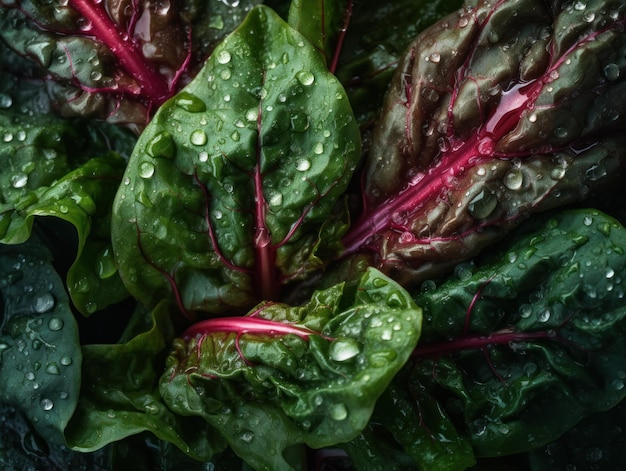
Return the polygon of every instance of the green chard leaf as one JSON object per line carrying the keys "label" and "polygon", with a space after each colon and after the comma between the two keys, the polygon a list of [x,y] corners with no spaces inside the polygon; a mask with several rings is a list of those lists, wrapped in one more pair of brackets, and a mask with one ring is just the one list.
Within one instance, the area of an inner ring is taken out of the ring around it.
{"label": "green chard leaf", "polygon": [[[401,391],[405,400],[382,401],[374,417],[386,426],[416,461],[420,452],[432,461],[419,469],[464,469],[468,462],[437,468],[440,457],[447,462],[451,442],[469,441],[476,456],[497,456],[522,452],[550,443],[589,414],[614,408],[626,395],[624,381],[626,368],[626,309],[623,300],[626,283],[626,230],[610,217],[594,210],[573,210],[527,223],[513,242],[471,264],[458,265],[454,276],[434,289],[434,281],[426,282],[424,291],[415,298],[424,311],[424,322],[421,340],[405,370],[397,378],[391,391]],[[405,412],[398,414],[396,407],[405,407]]]}
{"label": "green chard leaf", "polygon": [[[68,288],[73,302],[82,313],[88,314],[126,297],[128,293],[117,273],[110,240],[110,220],[112,203],[127,161],[120,155],[132,149],[135,139],[131,134],[102,123],[60,119],[53,116],[21,113],[12,106],[0,111],[0,132],[3,142],[0,152],[0,242],[7,244],[21,243],[28,239],[36,216],[52,216],[69,222],[76,228],[78,239],[76,258],[67,275]],[[110,151],[112,145],[117,152]]]}
{"label": "green chard leaf", "polygon": [[162,361],[164,350],[173,337],[173,330],[166,306],[162,303],[150,315],[142,307],[136,311],[119,344],[88,345],[83,347],[83,378],[80,399],[75,413],[66,430],[67,445],[72,449],[85,452],[96,450],[108,444],[145,431],[150,432],[163,441],[173,444],[185,453],[198,460],[205,460],[225,448],[225,441],[203,421],[197,418],[180,416],[172,413],[162,402],[158,389],[159,374],[157,365]]}
{"label": "green chard leaf", "polygon": [[0,245],[0,291],[3,309],[0,336],[0,401],[21,410],[44,440],[57,444],[64,444],[63,433],[76,407],[80,390],[82,357],[78,335],[78,329],[62,282],[51,265],[51,254],[37,238],[20,245]]}
{"label": "green chard leaf", "polygon": [[261,304],[247,316],[205,320],[193,325],[182,338],[175,341],[175,348],[168,360],[168,368],[161,379],[161,393],[167,405],[177,414],[200,416],[222,433],[233,450],[255,469],[290,469],[283,453],[292,447],[303,444],[316,448],[331,446],[355,438],[367,424],[377,399],[411,354],[420,334],[421,311],[401,287],[374,269],[368,269],[356,289],[348,290],[343,283],[315,293],[307,304],[298,308],[276,303]]}
{"label": "green chard leaf", "polygon": [[279,299],[281,286],[325,265],[323,259],[336,254],[347,225],[345,210],[337,201],[347,186],[360,154],[358,129],[342,86],[328,71],[315,49],[266,6],[253,9],[239,28],[217,47],[196,79],[161,108],[139,139],[115,201],[113,220],[113,243],[121,274],[130,292],[143,302],[152,306],[164,298],[175,299],[183,312],[193,317],[193,312],[219,313],[235,307],[244,312],[262,299]]}

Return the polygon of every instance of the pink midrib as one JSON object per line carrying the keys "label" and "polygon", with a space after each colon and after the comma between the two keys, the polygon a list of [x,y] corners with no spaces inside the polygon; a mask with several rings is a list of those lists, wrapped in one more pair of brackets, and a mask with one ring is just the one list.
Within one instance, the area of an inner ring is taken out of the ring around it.
{"label": "pink midrib", "polygon": [[70,6],[77,10],[89,23],[92,34],[102,43],[118,58],[120,66],[134,78],[142,91],[150,101],[158,105],[164,102],[171,92],[164,77],[157,72],[152,66],[143,59],[142,55],[135,42],[113,22],[104,9],[103,2],[96,4],[88,0],[69,0]]}

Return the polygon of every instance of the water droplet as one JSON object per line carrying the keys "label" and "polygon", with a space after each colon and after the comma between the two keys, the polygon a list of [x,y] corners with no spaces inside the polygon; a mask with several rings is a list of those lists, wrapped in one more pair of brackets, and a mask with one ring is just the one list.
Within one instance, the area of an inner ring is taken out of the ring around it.
{"label": "water droplet", "polygon": [[222,70],[220,73],[220,78],[224,80],[228,80],[230,79],[232,75],[231,70],[227,68],[227,69]]}
{"label": "water droplet", "polygon": [[592,181],[596,181],[607,175],[607,171],[605,166],[601,164],[594,164],[585,172],[585,176],[588,180]]}
{"label": "water droplet", "polygon": [[329,409],[330,416],[333,420],[340,421],[345,420],[348,416],[348,411],[346,407],[343,403],[338,403],[330,406]]}
{"label": "water droplet", "polygon": [[438,92],[434,89],[429,87],[424,87],[421,92],[422,97],[423,97],[427,100],[432,102],[436,102],[439,100],[440,96]]}
{"label": "water droplet", "polygon": [[33,307],[34,311],[40,314],[48,312],[52,310],[55,305],[55,301],[54,297],[50,292],[38,294],[35,298],[33,302]]}
{"label": "water droplet", "polygon": [[360,347],[357,341],[351,338],[342,338],[334,340],[331,344],[329,352],[330,356],[334,361],[341,362],[351,359],[358,355],[360,352]]}
{"label": "water droplet", "polygon": [[618,391],[624,389],[625,383],[624,385],[624,380],[619,378],[614,380],[611,382],[613,388]]}
{"label": "water droplet", "polygon": [[47,398],[43,398],[40,402],[40,404],[41,408],[45,411],[49,411],[53,409],[54,405],[53,401]]}
{"label": "water droplet", "polygon": [[198,112],[202,112],[206,111],[206,106],[205,102],[198,97],[190,93],[183,91],[176,96],[175,103],[177,106],[186,111],[195,113]]}
{"label": "water droplet", "polygon": [[620,70],[618,65],[614,63],[610,63],[605,66],[603,70],[606,79],[610,81],[613,81],[618,79],[620,75]]}
{"label": "water droplet", "polygon": [[436,63],[440,62],[441,56],[439,53],[435,52],[433,52],[428,56],[430,62]]}
{"label": "water droplet", "polygon": [[512,190],[518,190],[522,188],[523,184],[523,174],[521,170],[517,168],[512,168],[505,176],[503,182],[506,187]]}
{"label": "water droplet", "polygon": [[11,107],[13,103],[12,97],[9,95],[4,93],[0,93],[0,109],[6,109]]}
{"label": "water droplet", "polygon": [[584,13],[582,17],[584,21],[589,23],[593,22],[595,18],[595,14],[592,12],[588,11]]}
{"label": "water droplet", "polygon": [[234,142],[238,142],[240,140],[240,136],[239,132],[235,130],[231,134],[231,138]]}
{"label": "water droplet", "polygon": [[217,54],[217,61],[221,64],[226,64],[230,62],[231,58],[231,54],[227,50],[221,49]]}
{"label": "water droplet", "polygon": [[62,356],[60,360],[61,365],[66,366],[68,366],[72,364],[73,362],[72,358],[68,356]]}
{"label": "water droplet", "polygon": [[60,318],[52,317],[48,322],[48,326],[49,330],[54,331],[58,331],[62,329],[64,325],[64,321]]}
{"label": "water droplet", "polygon": [[521,304],[519,308],[519,313],[521,318],[528,318],[531,316],[532,312],[532,306],[529,304]]}
{"label": "water droplet", "polygon": [[21,173],[13,175],[10,179],[11,183],[13,187],[17,189],[22,188],[26,186],[28,182],[28,176],[22,173]]}
{"label": "water droplet", "polygon": [[111,277],[117,272],[117,268],[112,250],[109,247],[105,247],[96,257],[95,271],[101,279],[106,279]]}
{"label": "water droplet", "polygon": [[601,461],[603,456],[603,451],[601,448],[597,447],[592,447],[587,451],[586,456],[586,460],[591,463]]}
{"label": "water droplet", "polygon": [[139,169],[139,173],[140,177],[145,178],[149,178],[153,176],[155,172],[155,166],[150,162],[145,161],[140,164]]}
{"label": "water droplet", "polygon": [[248,122],[256,122],[256,121],[258,117],[258,109],[256,108],[251,108],[246,112],[245,117]]}
{"label": "water droplet", "polygon": [[583,219],[583,224],[586,226],[590,226],[593,222],[593,218],[590,216],[585,216]]}
{"label": "water droplet", "polygon": [[218,210],[215,210],[213,213],[213,217],[217,220],[221,220],[223,218],[223,214],[222,211]]}
{"label": "water droplet", "polygon": [[537,121],[537,114],[535,113],[531,113],[528,117],[529,122],[533,123]]}
{"label": "water droplet", "polygon": [[208,160],[208,153],[205,151],[203,151],[198,154],[198,158],[200,162],[207,162]]}
{"label": "water droplet", "polygon": [[108,418],[114,419],[115,417],[116,419],[116,414],[114,410],[112,409],[108,409],[106,414]]}
{"label": "water droplet", "polygon": [[155,158],[160,157],[170,159],[175,156],[175,147],[174,142],[170,133],[166,131],[162,131],[154,136],[148,143],[146,147],[146,153],[150,156]]}
{"label": "water droplet", "polygon": [[585,10],[587,4],[582,1],[577,1],[574,5],[574,9],[578,11],[582,11]]}
{"label": "water droplet", "polygon": [[303,132],[307,130],[309,126],[309,121],[308,116],[304,113],[297,112],[290,116],[290,125],[292,130],[296,132]]}
{"label": "water droplet", "polygon": [[239,439],[245,443],[250,443],[254,440],[255,436],[254,432],[249,430],[245,430],[239,435]]}
{"label": "water droplet", "polygon": [[281,192],[275,191],[276,192],[271,192],[268,198],[268,202],[270,206],[275,206],[273,207],[279,206],[282,204],[283,200],[283,195]]}
{"label": "water droplet", "polygon": [[313,152],[318,155],[322,154],[324,152],[324,148],[323,144],[318,142],[319,143],[315,143],[313,147]]}
{"label": "water droplet", "polygon": [[307,159],[299,159],[296,163],[296,169],[299,171],[305,171],[309,170],[311,166],[311,162]]}
{"label": "water droplet", "polygon": [[204,130],[198,129],[192,132],[190,136],[190,140],[192,144],[199,146],[205,145],[206,144],[208,139],[207,135]]}
{"label": "water droplet", "polygon": [[298,72],[297,71],[296,76],[297,79],[302,85],[309,86],[314,82],[315,78],[313,74],[309,71],[307,70],[302,70]]}
{"label": "water droplet", "polygon": [[478,219],[482,219],[486,218],[494,211],[498,203],[497,197],[489,192],[483,189],[468,203],[468,210],[473,217]]}
{"label": "water droplet", "polygon": [[541,322],[546,322],[550,319],[551,313],[549,309],[546,309],[539,313],[538,317],[538,321]]}
{"label": "water droplet", "polygon": [[54,362],[51,362],[46,365],[46,373],[53,375],[60,375],[60,370],[58,364]]}

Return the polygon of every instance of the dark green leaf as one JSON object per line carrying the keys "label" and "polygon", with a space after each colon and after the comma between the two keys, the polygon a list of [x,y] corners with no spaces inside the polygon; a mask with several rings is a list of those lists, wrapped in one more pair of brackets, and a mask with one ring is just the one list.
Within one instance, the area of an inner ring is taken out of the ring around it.
{"label": "dark green leaf", "polygon": [[[167,406],[180,415],[200,415],[222,433],[235,452],[256,469],[289,469],[283,455],[289,448],[303,443],[315,448],[331,446],[354,438],[366,426],[377,399],[409,356],[419,337],[422,312],[401,287],[374,270],[367,270],[356,290],[346,290],[340,285],[315,293],[307,305],[296,307],[273,303],[262,304],[248,316],[239,318],[210,319],[192,327],[193,337],[175,341],[175,349],[168,361],[169,366],[161,381],[161,391]],[[250,326],[263,321],[270,325],[257,329]]]}
{"label": "dark green leaf", "polygon": [[626,308],[623,301],[626,284],[626,230],[610,217],[596,211],[580,210],[567,212],[527,224],[515,240],[486,258],[457,268],[456,275],[435,289],[430,289],[416,297],[416,302],[423,307],[425,319],[421,343],[414,353],[415,364],[407,367],[411,377],[399,388],[412,391],[417,408],[438,406],[442,412],[440,419],[421,424],[428,430],[437,430],[446,422],[469,440],[478,456],[494,456],[521,452],[550,442],[590,414],[612,408],[625,397],[624,376],[626,369]]}
{"label": "dark green leaf", "polygon": [[232,307],[248,309],[262,299],[277,299],[282,285],[325,265],[320,255],[336,254],[346,223],[342,206],[333,214],[337,200],[347,186],[359,156],[359,131],[342,87],[328,71],[313,47],[265,6],[253,9],[242,25],[214,51],[201,73],[186,89],[161,108],[140,139],[128,165],[125,180],[116,197],[113,225],[113,242],[122,277],[130,291],[141,301],[152,305],[164,298],[176,299],[182,311],[222,312]]}
{"label": "dark green leaf", "polygon": [[47,441],[58,444],[63,444],[63,432],[76,407],[80,388],[82,359],[76,323],[62,282],[52,267],[50,252],[34,237],[31,241],[15,246],[0,245],[0,289],[3,309],[0,339],[0,398],[3,403],[11,405],[21,410],[32,423],[39,434]]}
{"label": "dark green leaf", "polygon": [[[162,403],[158,390],[158,380],[163,352],[173,335],[166,306],[160,305],[153,313],[154,317],[146,319],[146,314],[141,308],[136,312],[125,335],[129,339],[124,343],[109,345],[105,344],[84,346],[83,380],[81,394],[76,412],[66,430],[66,441],[73,450],[92,451],[129,436],[148,431],[160,439],[173,444],[195,459],[205,460],[225,447],[223,440],[200,419],[183,417],[174,414]],[[146,323],[150,324],[147,330],[137,333]]]}

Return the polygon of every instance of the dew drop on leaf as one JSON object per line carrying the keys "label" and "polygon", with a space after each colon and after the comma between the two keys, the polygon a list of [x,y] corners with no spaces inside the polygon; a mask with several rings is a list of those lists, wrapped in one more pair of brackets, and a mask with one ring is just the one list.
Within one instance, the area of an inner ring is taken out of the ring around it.
{"label": "dew drop on leaf", "polygon": [[48,326],[49,330],[54,331],[58,331],[62,329],[64,325],[64,321],[60,318],[52,317],[48,322]]}
{"label": "dew drop on leaf", "polygon": [[342,403],[337,403],[330,406],[329,411],[330,415],[333,420],[340,421],[344,420],[348,417],[348,412],[346,406]]}
{"label": "dew drop on leaf", "polygon": [[48,293],[42,293],[35,296],[33,303],[33,307],[34,311],[40,314],[48,312],[52,310],[55,305],[55,301],[54,297],[51,293],[47,292]]}
{"label": "dew drop on leaf", "polygon": [[66,366],[68,366],[72,364],[73,362],[72,358],[68,356],[62,356],[60,360],[61,365]]}
{"label": "dew drop on leaf", "polygon": [[43,398],[40,402],[40,404],[41,408],[45,411],[49,411],[53,409],[54,405],[53,401],[51,399],[47,398]]}
{"label": "dew drop on leaf", "polygon": [[523,182],[523,174],[521,170],[517,168],[513,168],[505,175],[503,183],[508,189],[513,190],[518,190],[522,188]]}
{"label": "dew drop on leaf", "polygon": [[299,159],[296,163],[296,169],[299,171],[305,171],[309,170],[311,166],[311,162],[307,159]]}
{"label": "dew drop on leaf", "polygon": [[221,64],[226,64],[230,62],[231,60],[231,53],[226,50],[220,50],[217,54],[217,61]]}
{"label": "dew drop on leaf", "polygon": [[155,158],[160,157],[171,159],[175,156],[175,146],[172,137],[168,131],[162,131],[154,136],[148,143],[146,147],[146,153],[150,156]]}
{"label": "dew drop on leaf", "polygon": [[255,436],[253,431],[248,430],[244,430],[239,436],[239,439],[245,443],[250,443],[254,440]]}
{"label": "dew drop on leaf", "polygon": [[192,132],[190,138],[190,142],[195,145],[199,146],[204,145],[207,143],[207,139],[208,139],[206,134],[204,130],[197,129]]}
{"label": "dew drop on leaf", "polygon": [[187,92],[183,91],[177,95],[175,102],[177,106],[186,111],[195,113],[198,112],[202,112],[206,111],[206,106],[205,102],[196,96]]}
{"label": "dew drop on leaf", "polygon": [[25,187],[28,182],[28,176],[22,173],[21,173],[13,175],[10,179],[11,183],[13,187],[17,189]]}
{"label": "dew drop on leaf", "polygon": [[60,375],[60,370],[58,364],[55,362],[51,362],[46,365],[46,373],[53,375]]}
{"label": "dew drop on leaf", "polygon": [[618,65],[614,63],[610,63],[605,66],[603,70],[605,78],[610,81],[613,81],[618,79],[620,75],[620,70]]}
{"label": "dew drop on leaf", "polygon": [[149,178],[153,176],[155,172],[155,166],[150,162],[145,161],[147,162],[142,162],[139,167],[139,173],[140,177],[145,178]]}
{"label": "dew drop on leaf", "polygon": [[4,93],[0,93],[0,109],[6,109],[11,107],[13,103],[13,101],[10,95]]}
{"label": "dew drop on leaf", "polygon": [[297,71],[296,76],[297,80],[303,85],[308,86],[312,85],[315,79],[314,75],[309,71],[307,70],[302,70],[298,72]]}
{"label": "dew drop on leaf", "polygon": [[355,357],[360,353],[360,347],[357,341],[351,338],[342,338],[335,340],[331,343],[329,352],[330,356],[334,361],[341,362],[346,361]]}

